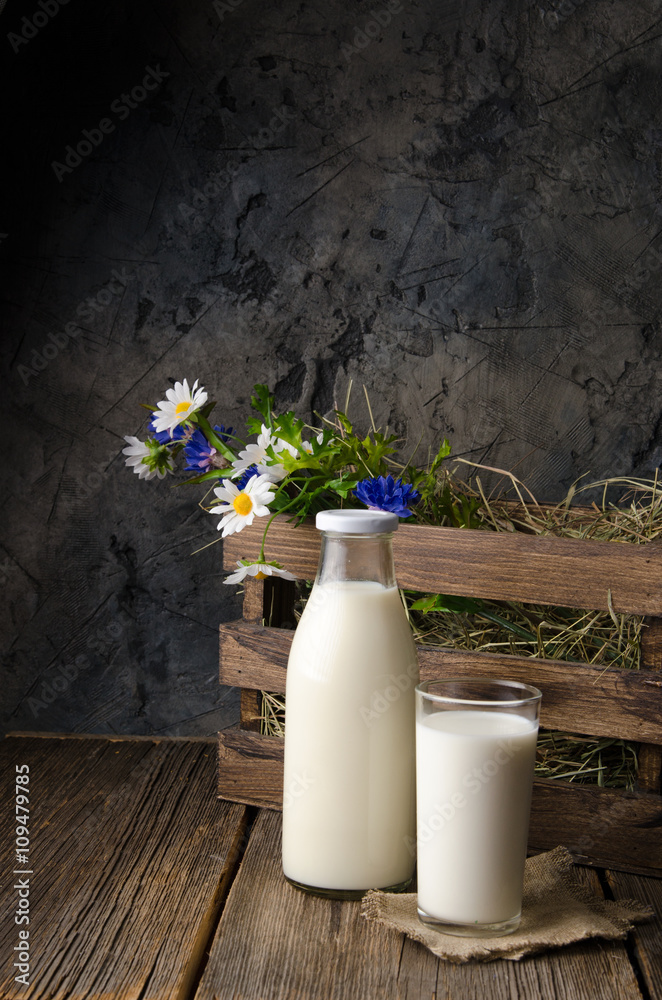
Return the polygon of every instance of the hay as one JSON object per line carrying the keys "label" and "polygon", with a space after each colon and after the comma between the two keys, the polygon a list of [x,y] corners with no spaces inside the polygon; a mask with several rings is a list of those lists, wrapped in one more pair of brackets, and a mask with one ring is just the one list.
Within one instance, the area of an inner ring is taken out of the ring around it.
{"label": "hay", "polygon": [[450,611],[430,611],[425,613],[411,609],[411,604],[421,595],[411,592],[405,592],[410,621],[417,642],[450,648],[598,664],[625,669],[638,669],[640,664],[641,641],[644,624],[641,616],[547,606],[504,602],[482,601],[480,610],[470,614]]}
{"label": "hay", "polygon": [[536,756],[536,776],[585,784],[589,783],[604,787],[633,789],[637,772],[637,750],[634,744],[621,740],[610,738],[580,737],[568,733],[541,731],[539,735]]}
{"label": "hay", "polygon": [[[418,516],[423,522],[484,529],[640,544],[662,537],[662,489],[657,480],[609,479],[573,487],[559,504],[539,504],[522,483],[506,471],[475,466],[500,477],[495,489],[506,479],[508,491],[487,495],[478,474],[469,482],[462,482],[451,472],[441,472],[435,496]],[[601,665],[605,668],[640,669],[641,638],[645,625],[641,616],[509,602],[480,601],[471,603],[472,611],[413,610],[411,605],[423,595],[405,591],[404,598],[416,642],[449,648],[566,660]],[[538,746],[536,776],[616,788],[634,788],[637,775],[637,743],[541,730]],[[269,735],[284,736],[284,697],[263,692],[262,732]],[[301,585],[295,614],[299,618],[311,585]],[[571,503],[586,494],[594,497],[588,506],[575,507]]]}

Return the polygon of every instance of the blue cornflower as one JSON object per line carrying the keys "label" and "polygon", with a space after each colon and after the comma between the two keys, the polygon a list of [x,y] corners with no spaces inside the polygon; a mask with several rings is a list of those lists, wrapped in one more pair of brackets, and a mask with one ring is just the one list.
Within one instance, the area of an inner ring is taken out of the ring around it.
{"label": "blue cornflower", "polygon": [[366,478],[359,483],[353,494],[370,509],[377,510],[383,510],[395,513],[402,518],[411,517],[412,511],[408,509],[408,505],[413,505],[420,499],[420,495],[411,484],[404,484],[401,478],[395,481],[390,473],[387,477]]}
{"label": "blue cornflower", "polygon": [[216,449],[211,446],[201,431],[197,427],[189,438],[184,448],[184,455],[187,461],[185,468],[186,471],[193,470],[199,473],[208,471],[211,466],[213,457],[216,453]]}
{"label": "blue cornflower", "polygon": [[[213,458],[218,450],[212,446],[199,428],[195,428],[188,438],[184,448],[184,455],[188,463],[185,467],[185,471],[192,470],[200,473],[209,471],[213,463]],[[222,426],[215,426],[214,430],[223,442],[227,443],[232,428],[226,429]]]}
{"label": "blue cornflower", "polygon": [[231,435],[233,430],[232,426],[226,429],[223,425],[215,425],[214,430],[219,438],[224,444],[228,443],[230,435]]}
{"label": "blue cornflower", "polygon": [[240,492],[242,491],[252,476],[261,474],[260,473],[255,463],[246,469],[238,479],[234,480],[235,485]]}

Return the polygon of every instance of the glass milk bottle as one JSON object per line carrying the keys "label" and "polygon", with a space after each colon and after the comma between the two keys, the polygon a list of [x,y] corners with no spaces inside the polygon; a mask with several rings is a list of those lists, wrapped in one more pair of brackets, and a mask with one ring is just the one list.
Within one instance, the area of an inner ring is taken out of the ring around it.
{"label": "glass milk bottle", "polygon": [[323,535],[317,578],[294,636],[287,669],[283,822],[283,868],[286,878],[299,888],[334,898],[357,898],[370,888],[404,889],[412,878],[415,860],[415,723],[414,690],[418,680],[417,654],[396,583],[392,550],[392,533],[398,527],[398,516],[384,511],[328,511],[317,514],[316,525]]}

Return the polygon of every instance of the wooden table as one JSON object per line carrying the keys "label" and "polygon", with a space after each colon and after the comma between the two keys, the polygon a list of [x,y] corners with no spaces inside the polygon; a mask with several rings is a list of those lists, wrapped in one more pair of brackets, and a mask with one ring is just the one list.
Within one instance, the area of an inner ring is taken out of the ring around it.
{"label": "wooden table", "polygon": [[[437,960],[422,946],[360,918],[358,903],[329,902],[304,895],[284,882],[280,868],[280,814],[216,799],[216,741],[203,739],[114,738],[19,734],[0,742],[3,782],[0,824],[3,862],[0,997],[61,998],[248,1000],[427,998],[513,998],[662,999],[662,938],[659,921],[639,927],[624,944],[594,941],[525,960],[456,966]],[[662,880],[585,869],[585,876],[601,891],[651,902],[662,914]],[[16,874],[14,815],[14,766],[29,764],[29,877]],[[19,929],[13,920],[20,894],[14,879],[29,880],[30,985],[14,981]]]}

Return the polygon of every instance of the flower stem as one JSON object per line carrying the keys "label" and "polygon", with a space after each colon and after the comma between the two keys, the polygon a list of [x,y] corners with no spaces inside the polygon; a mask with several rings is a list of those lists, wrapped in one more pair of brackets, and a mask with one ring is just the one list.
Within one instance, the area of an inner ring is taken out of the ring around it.
{"label": "flower stem", "polygon": [[261,562],[265,562],[265,554],[264,550],[267,533],[269,528],[275,517],[282,513],[289,508],[300,499],[301,494],[307,490],[305,485],[302,490],[283,507],[274,513],[269,519],[264,530],[262,538],[260,553],[258,561]]}
{"label": "flower stem", "polygon": [[226,458],[230,463],[234,462],[236,457],[229,447],[222,441],[212,428],[207,418],[206,418],[199,412],[192,417],[197,423],[210,444]]}

